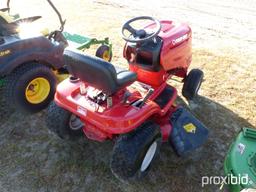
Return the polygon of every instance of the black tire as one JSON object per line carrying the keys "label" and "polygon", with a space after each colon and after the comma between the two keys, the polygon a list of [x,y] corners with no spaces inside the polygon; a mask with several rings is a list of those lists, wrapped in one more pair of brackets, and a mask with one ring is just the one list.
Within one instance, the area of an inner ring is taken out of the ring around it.
{"label": "black tire", "polygon": [[[46,108],[53,98],[55,93],[57,81],[55,76],[51,69],[44,65],[37,63],[28,63],[19,67],[13,71],[10,75],[6,76],[5,80],[5,84],[3,88],[4,96],[9,104],[10,108],[15,109],[15,111],[19,111],[27,113],[35,113],[42,110],[42,109]],[[37,103],[32,103],[27,100],[25,92],[27,87],[32,80],[37,78],[42,78],[46,80],[49,84],[50,89],[48,94],[46,98],[44,98],[41,102]]]}
{"label": "black tire", "polygon": [[71,117],[76,117],[80,122],[78,123],[82,123],[79,118],[74,115],[70,112],[56,105],[56,104],[54,101],[49,105],[48,110],[46,117],[46,124],[50,131],[52,132],[62,139],[69,140],[73,140],[77,139],[82,136],[83,136],[83,132],[82,127],[83,129],[83,124],[82,124],[75,129],[72,129],[70,126]]}
{"label": "black tire", "polygon": [[192,100],[196,97],[201,86],[201,84],[203,80],[204,75],[202,71],[199,69],[194,69],[192,70],[191,70],[185,79],[184,82],[182,90],[182,95],[188,100]]}
{"label": "black tire", "polygon": [[[106,61],[110,62],[112,59],[112,51],[111,51],[109,46],[105,45],[101,45],[97,50],[96,52],[96,56],[105,60]],[[107,54],[107,58],[106,56]]]}
{"label": "black tire", "polygon": [[[155,158],[159,152],[160,147],[162,139],[160,131],[159,126],[154,123],[149,121],[145,123],[140,127],[133,132],[128,134],[119,136],[116,142],[114,147],[110,165],[112,172],[118,179],[124,182],[129,181],[134,181],[135,179],[139,179],[146,175],[150,168],[150,166]],[[153,155],[153,158],[150,158],[149,165],[144,167],[142,163],[147,154],[149,150],[156,142],[156,149]]]}

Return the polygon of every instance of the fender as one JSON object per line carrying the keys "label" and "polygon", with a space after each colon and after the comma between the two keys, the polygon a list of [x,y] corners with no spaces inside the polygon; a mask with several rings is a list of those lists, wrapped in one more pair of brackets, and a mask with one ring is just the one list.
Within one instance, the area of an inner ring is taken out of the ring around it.
{"label": "fender", "polygon": [[17,67],[25,63],[35,61],[40,63],[45,64],[55,69],[59,69],[64,65],[63,61],[63,57],[64,45],[60,43],[51,42],[48,38],[42,36],[24,39],[20,39],[19,37],[15,36],[11,36],[7,37],[3,37],[1,40],[0,51],[0,76],[4,76],[9,74]]}

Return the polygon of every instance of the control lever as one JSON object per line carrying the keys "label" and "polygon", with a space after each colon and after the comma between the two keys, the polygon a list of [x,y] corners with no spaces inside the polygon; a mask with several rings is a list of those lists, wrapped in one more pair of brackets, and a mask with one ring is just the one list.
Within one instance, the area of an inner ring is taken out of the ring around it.
{"label": "control lever", "polygon": [[128,100],[128,99],[132,94],[130,92],[126,91],[123,97],[123,102],[122,100],[123,104],[126,104]]}
{"label": "control lever", "polygon": [[144,97],[142,101],[138,107],[141,108],[153,93],[154,91],[154,89],[150,88],[147,93],[145,97]]}

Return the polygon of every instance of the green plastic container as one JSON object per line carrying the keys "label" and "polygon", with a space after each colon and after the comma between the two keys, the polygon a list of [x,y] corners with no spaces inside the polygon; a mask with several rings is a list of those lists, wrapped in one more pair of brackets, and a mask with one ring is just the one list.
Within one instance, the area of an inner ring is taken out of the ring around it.
{"label": "green plastic container", "polygon": [[[224,170],[227,177],[227,185],[231,192],[239,192],[243,189],[250,188],[256,189],[256,129],[244,128],[243,129],[239,134],[235,140],[230,147],[228,154],[226,157],[224,165]],[[231,182],[232,177],[237,179],[241,178],[239,182]]]}

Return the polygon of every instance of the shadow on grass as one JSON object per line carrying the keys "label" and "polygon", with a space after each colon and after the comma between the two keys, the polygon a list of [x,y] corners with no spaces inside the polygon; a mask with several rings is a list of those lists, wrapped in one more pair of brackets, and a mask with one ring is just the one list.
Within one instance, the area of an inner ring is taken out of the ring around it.
{"label": "shadow on grass", "polygon": [[[253,127],[247,121],[223,106],[205,97],[199,96],[196,100],[187,104],[182,98],[177,98],[177,103],[187,108],[200,120],[209,128],[210,132],[209,138],[206,144],[186,157],[177,157],[173,151],[169,144],[163,144],[160,153],[148,175],[142,180],[132,184],[124,184],[117,180],[112,174],[109,167],[109,163],[113,146],[112,142],[99,143],[87,140],[71,143],[58,139],[54,135],[49,133],[46,127],[44,119],[46,111],[24,118],[17,118],[20,120],[12,121],[15,115],[12,115],[10,122],[5,123],[5,129],[1,131],[6,135],[2,135],[0,145],[1,149],[0,154],[0,168],[4,173],[0,178],[0,182],[10,191],[15,191],[17,189],[25,189],[22,191],[54,191],[58,190],[69,191],[174,191],[188,191],[195,192],[202,191],[206,192],[211,191],[217,191],[219,186],[208,185],[202,188],[201,183],[202,176],[216,176],[223,175],[223,162],[229,146],[232,140],[242,127]],[[6,130],[14,129],[10,132]]]}
{"label": "shadow on grass", "polygon": [[165,183],[166,189],[171,189],[174,191],[214,191],[218,190],[220,186],[209,185],[202,188],[201,183],[202,176],[219,176],[224,174],[223,167],[224,160],[230,145],[240,130],[244,127],[248,127],[255,128],[248,121],[240,117],[232,111],[222,105],[202,96],[198,96],[195,100],[187,103],[180,97],[177,99],[177,103],[188,109],[202,122],[209,128],[209,139],[203,146],[186,157],[179,157],[170,154],[169,145],[164,145],[162,148],[162,152],[160,155],[160,159],[162,160],[161,165],[157,164],[153,170],[160,172],[163,178],[166,177],[172,181]]}
{"label": "shadow on grass", "polygon": [[[109,159],[111,155],[111,148],[114,146],[109,141],[106,145],[98,143],[91,143],[88,140],[88,145],[92,150],[88,154],[95,154],[94,159],[93,166],[98,167],[97,164],[101,161],[105,161],[104,166],[100,166],[103,170],[99,168],[96,174],[90,176],[96,180],[102,180],[103,182],[101,186],[93,186],[97,184],[95,182],[90,183],[91,189],[98,190],[105,186],[106,191],[110,191],[114,189],[118,191],[171,191],[175,192],[182,191],[187,191],[196,192],[201,191],[208,192],[217,191],[220,186],[208,185],[202,188],[201,180],[203,176],[218,176],[223,175],[223,162],[228,149],[233,139],[243,127],[253,127],[250,123],[222,105],[200,95],[195,101],[192,101],[187,104],[182,98],[178,98],[177,103],[187,108],[200,120],[209,128],[210,132],[209,138],[206,144],[186,157],[179,157],[175,155],[169,144],[163,144],[161,150],[160,156],[156,160],[151,170],[147,176],[140,181],[130,184],[125,184],[120,182],[112,175],[108,166]],[[104,151],[110,154],[103,156]]]}
{"label": "shadow on grass", "polygon": [[190,101],[187,105],[185,101],[180,98],[178,99],[178,103],[188,108],[209,128],[212,133],[212,134],[216,134],[221,138],[224,140],[228,139],[233,138],[243,127],[247,127],[256,128],[245,119],[241,117],[229,109],[222,105],[214,101],[202,96],[198,96],[195,100],[196,101]]}

